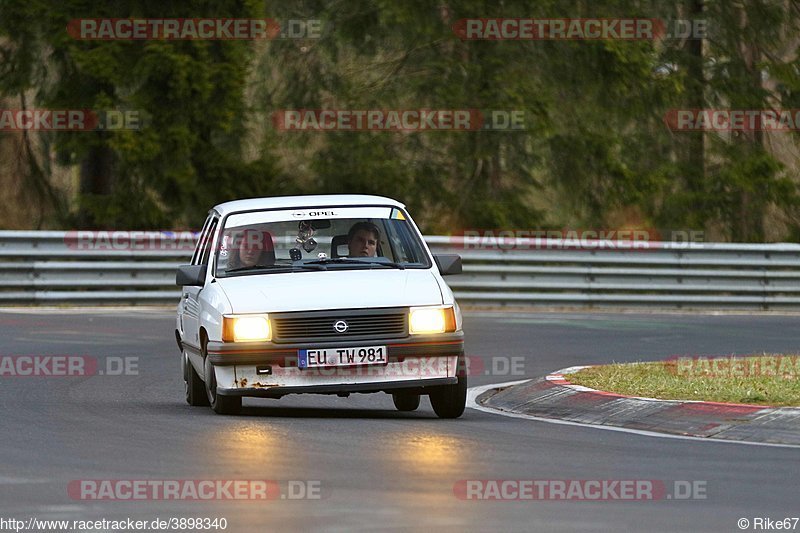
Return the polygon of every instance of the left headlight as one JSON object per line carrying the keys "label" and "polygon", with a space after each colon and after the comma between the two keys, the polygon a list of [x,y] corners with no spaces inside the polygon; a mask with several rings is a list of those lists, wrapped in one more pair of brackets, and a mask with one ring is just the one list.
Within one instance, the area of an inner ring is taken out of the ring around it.
{"label": "left headlight", "polygon": [[456,331],[456,325],[455,312],[453,307],[423,307],[419,308],[411,308],[409,315],[409,334],[430,334],[452,332]]}
{"label": "left headlight", "polygon": [[223,316],[222,341],[229,342],[266,341],[271,340],[271,329],[268,316],[264,315],[241,315],[237,316]]}

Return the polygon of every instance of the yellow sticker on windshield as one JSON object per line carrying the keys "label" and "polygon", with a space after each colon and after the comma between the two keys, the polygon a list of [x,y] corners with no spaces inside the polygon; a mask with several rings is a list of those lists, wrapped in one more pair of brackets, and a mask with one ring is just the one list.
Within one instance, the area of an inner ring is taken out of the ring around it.
{"label": "yellow sticker on windshield", "polygon": [[404,215],[403,214],[399,209],[393,208],[390,217],[390,219],[402,220],[406,220]]}

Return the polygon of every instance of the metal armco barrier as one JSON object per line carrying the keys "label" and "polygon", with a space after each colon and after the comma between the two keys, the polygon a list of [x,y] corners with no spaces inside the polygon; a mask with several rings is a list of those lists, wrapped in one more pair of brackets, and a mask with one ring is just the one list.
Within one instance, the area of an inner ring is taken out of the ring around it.
{"label": "metal armco barrier", "polygon": [[[429,236],[425,238],[433,253],[459,253],[464,261],[464,274],[445,278],[462,304],[493,306],[707,308],[766,310],[800,310],[800,244],[750,244],[577,241],[544,239],[466,239],[461,237]],[[71,231],[0,231],[0,304],[176,304],[181,291],[174,283],[176,265],[189,262],[191,242],[160,232],[137,232],[129,244],[114,239],[111,231],[107,241],[84,243]]]}

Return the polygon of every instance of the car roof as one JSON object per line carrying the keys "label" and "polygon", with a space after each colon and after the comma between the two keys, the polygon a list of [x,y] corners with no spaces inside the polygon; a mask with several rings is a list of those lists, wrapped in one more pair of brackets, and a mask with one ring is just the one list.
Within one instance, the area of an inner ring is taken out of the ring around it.
{"label": "car roof", "polygon": [[297,208],[299,209],[319,207],[342,206],[383,205],[404,208],[405,205],[391,198],[372,195],[337,194],[335,195],[315,195],[283,196],[243,199],[231,201],[216,205],[213,210],[223,216],[236,212],[266,209]]}

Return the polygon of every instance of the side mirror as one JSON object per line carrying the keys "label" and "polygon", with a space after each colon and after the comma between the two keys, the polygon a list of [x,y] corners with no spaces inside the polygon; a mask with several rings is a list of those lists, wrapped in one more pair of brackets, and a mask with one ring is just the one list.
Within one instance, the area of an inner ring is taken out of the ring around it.
{"label": "side mirror", "polygon": [[181,286],[197,286],[201,287],[205,285],[206,269],[207,265],[182,265],[178,267],[176,275],[176,285]]}
{"label": "side mirror", "polygon": [[453,254],[442,254],[440,255],[433,255],[434,259],[438,267],[439,271],[442,276],[462,274],[462,261],[460,256]]}

